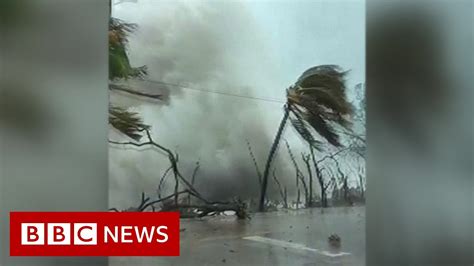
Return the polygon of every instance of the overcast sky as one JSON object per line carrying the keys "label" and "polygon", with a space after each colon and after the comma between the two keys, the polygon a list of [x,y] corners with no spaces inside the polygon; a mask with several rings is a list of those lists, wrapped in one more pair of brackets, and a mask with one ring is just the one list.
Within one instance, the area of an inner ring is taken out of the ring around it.
{"label": "overcast sky", "polygon": [[363,0],[349,1],[334,0],[324,1],[311,0],[301,1],[290,1],[248,1],[247,5],[257,22],[265,33],[269,46],[278,57],[279,63],[282,67],[282,73],[288,85],[294,81],[295,77],[309,66],[328,63],[341,65],[344,69],[351,69],[350,83],[364,82],[365,70],[365,6]]}
{"label": "overcast sky", "polygon": [[[170,1],[138,0],[137,3],[125,2],[113,6],[113,16],[138,25],[138,31],[130,37],[130,57],[133,65],[148,65],[150,80],[184,84],[190,88],[221,92],[268,99],[284,99],[285,89],[293,83],[303,71],[310,67],[321,64],[336,64],[347,70],[351,70],[348,81],[349,89],[365,80],[365,3],[361,1]],[[145,121],[153,126],[153,134],[160,143],[180,153],[181,164],[185,172],[191,172],[196,160],[201,160],[202,189],[209,189],[208,193],[217,197],[230,194],[225,188],[231,186],[233,193],[255,195],[255,170],[249,157],[245,139],[250,141],[262,170],[267,153],[281,117],[282,104],[206,93],[184,88],[169,87],[170,101],[166,104],[152,104],[126,100],[112,94],[111,101],[125,104],[144,115]],[[168,167],[167,162],[153,153],[127,151],[111,149],[111,205],[125,205],[143,190],[153,192],[160,174]],[[278,172],[285,180],[293,172],[282,144],[276,163]],[[299,155],[306,148],[291,128],[287,128],[284,136]],[[162,91],[163,87],[147,83],[135,85],[142,89]],[[121,138],[116,134],[111,131],[111,138]]]}

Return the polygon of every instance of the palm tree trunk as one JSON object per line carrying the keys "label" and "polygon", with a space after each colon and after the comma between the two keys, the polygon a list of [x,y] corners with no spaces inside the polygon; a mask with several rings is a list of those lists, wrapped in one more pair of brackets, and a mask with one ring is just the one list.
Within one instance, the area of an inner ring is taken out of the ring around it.
{"label": "palm tree trunk", "polygon": [[326,208],[328,204],[327,203],[327,199],[326,190],[322,174],[318,165],[315,158],[314,151],[312,146],[310,146],[311,157],[315,168],[316,177],[317,177],[320,187],[321,207]]}
{"label": "palm tree trunk", "polygon": [[270,150],[267,160],[264,172],[262,179],[262,183],[260,196],[259,207],[259,211],[263,212],[265,207],[264,205],[265,201],[268,182],[268,178],[271,166],[271,164],[281,138],[284,128],[289,117],[289,113],[290,111],[289,106],[285,106],[284,111],[284,115],[281,121],[276,135]]}
{"label": "palm tree trunk", "polygon": [[[309,162],[310,158],[309,157],[305,157],[302,153],[302,158],[306,165],[309,177],[309,194],[308,198],[307,207],[312,207],[313,203],[313,178],[311,166]],[[310,147],[312,150],[312,147],[310,143]]]}

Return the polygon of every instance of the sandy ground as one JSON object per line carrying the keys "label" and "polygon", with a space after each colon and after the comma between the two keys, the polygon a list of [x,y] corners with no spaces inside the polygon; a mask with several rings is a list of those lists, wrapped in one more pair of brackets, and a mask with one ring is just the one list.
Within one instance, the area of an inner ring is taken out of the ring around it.
{"label": "sandy ground", "polygon": [[[180,252],[182,256],[176,257],[110,257],[109,262],[110,266],[135,265],[235,265],[350,265],[360,266],[365,265],[365,207],[339,207],[322,210],[318,208],[253,214],[252,219],[247,221],[236,220],[234,216],[226,216],[208,217],[204,219],[181,219],[181,228],[185,229],[181,234]],[[342,241],[341,248],[337,250],[331,249],[327,239],[332,234],[338,234]]]}

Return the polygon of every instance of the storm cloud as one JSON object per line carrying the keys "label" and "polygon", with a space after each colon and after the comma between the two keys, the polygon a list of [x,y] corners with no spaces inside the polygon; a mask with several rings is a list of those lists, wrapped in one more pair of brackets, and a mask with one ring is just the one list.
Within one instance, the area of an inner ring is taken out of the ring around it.
{"label": "storm cloud", "polygon": [[[288,71],[281,55],[272,42],[272,34],[256,17],[256,9],[245,2],[189,1],[149,1],[141,0],[136,3],[125,3],[114,5],[113,15],[127,22],[138,24],[138,29],[130,38],[130,56],[132,64],[136,66],[147,65],[149,72],[148,81],[129,81],[130,85],[140,90],[165,94],[168,98],[162,102],[155,103],[112,94],[111,101],[139,112],[151,127],[153,136],[156,141],[179,154],[179,166],[185,176],[190,178],[198,160],[200,167],[196,180],[196,188],[212,199],[226,199],[237,195],[244,198],[258,195],[258,183],[256,171],[248,152],[246,140],[250,141],[261,172],[281,115],[285,90],[304,69],[313,65],[301,62],[301,67]],[[155,150],[145,148],[139,149],[110,146],[110,205],[125,208],[136,202],[142,190],[154,196],[159,179],[169,166],[167,158]],[[282,143],[275,164],[279,178],[288,186],[294,182],[294,172]],[[304,146],[289,127],[284,137],[290,141],[298,157]],[[110,139],[119,140],[124,138],[111,129]],[[170,175],[166,184],[167,192],[171,192],[173,179]],[[311,64],[326,63],[339,63],[317,61]],[[237,97],[225,94],[241,95],[245,97]]]}

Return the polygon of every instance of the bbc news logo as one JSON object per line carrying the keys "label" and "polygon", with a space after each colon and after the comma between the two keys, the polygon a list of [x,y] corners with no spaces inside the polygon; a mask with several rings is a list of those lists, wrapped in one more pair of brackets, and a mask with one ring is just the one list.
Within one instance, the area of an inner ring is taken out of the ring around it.
{"label": "bbc news logo", "polygon": [[[97,223],[76,223],[72,224],[68,223],[50,223],[46,224],[42,223],[21,223],[21,244],[24,245],[71,245],[71,226],[73,227],[72,244],[77,245],[97,245]],[[47,229],[47,242],[45,239],[45,226]]]}
{"label": "bbc news logo", "polygon": [[173,212],[10,212],[10,256],[16,256],[179,256],[179,213]]}
{"label": "bbc news logo", "polygon": [[[71,245],[97,245],[97,223],[50,223],[46,224],[40,223],[21,223],[21,245]],[[133,234],[135,234],[137,243],[151,242],[155,241],[159,243],[164,243],[168,241],[167,226],[153,226],[149,227],[127,226],[114,226],[112,230],[109,226],[105,226],[103,238],[105,243],[113,242],[116,243],[133,243],[134,239]],[[47,229],[47,242],[45,242],[45,226]],[[71,236],[71,230],[73,233]]]}

